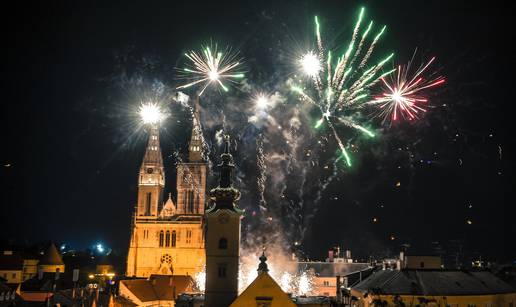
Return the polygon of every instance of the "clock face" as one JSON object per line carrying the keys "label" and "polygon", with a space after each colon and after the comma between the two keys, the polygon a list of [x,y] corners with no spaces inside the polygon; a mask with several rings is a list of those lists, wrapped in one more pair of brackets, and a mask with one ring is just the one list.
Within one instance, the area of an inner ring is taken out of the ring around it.
{"label": "clock face", "polygon": [[153,168],[148,168],[147,171],[148,174],[152,174],[153,172]]}
{"label": "clock face", "polygon": [[227,215],[229,214],[223,213],[219,215],[218,219],[221,224],[224,224],[228,222],[229,220],[229,216]]}

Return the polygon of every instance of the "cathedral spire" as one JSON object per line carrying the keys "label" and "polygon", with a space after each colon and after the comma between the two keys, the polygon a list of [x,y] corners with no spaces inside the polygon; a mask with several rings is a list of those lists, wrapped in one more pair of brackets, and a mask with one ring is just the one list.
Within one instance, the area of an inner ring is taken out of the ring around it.
{"label": "cathedral spire", "polygon": [[142,167],[148,166],[157,167],[163,167],[163,163],[161,151],[160,147],[159,134],[159,128],[158,124],[150,124],[149,127],[149,136],[148,143],[144,157],[142,163]]}
{"label": "cathedral spire", "polygon": [[159,212],[158,210],[162,203],[163,194],[163,190],[165,183],[165,179],[163,162],[159,139],[159,125],[156,123],[148,124],[149,138],[145,154],[140,168],[138,193],[137,218],[156,218]]}
{"label": "cathedral spire", "polygon": [[199,96],[196,96],[194,104],[194,109],[192,130],[190,143],[189,146],[189,162],[192,163],[198,162],[202,162],[202,129],[200,123],[200,111]]}

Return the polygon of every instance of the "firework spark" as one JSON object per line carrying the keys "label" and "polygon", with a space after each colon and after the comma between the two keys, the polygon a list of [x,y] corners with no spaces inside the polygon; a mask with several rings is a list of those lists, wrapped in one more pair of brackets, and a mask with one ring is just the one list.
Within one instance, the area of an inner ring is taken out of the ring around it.
{"label": "firework spark", "polygon": [[372,132],[362,125],[354,121],[349,114],[360,110],[365,106],[370,89],[374,85],[383,77],[395,71],[381,72],[384,65],[392,58],[393,54],[388,55],[375,64],[369,65],[368,62],[378,41],[385,31],[385,26],[380,29],[371,43],[367,43],[367,38],[374,25],[371,20],[366,29],[361,32],[361,25],[365,9],[362,8],[352,34],[351,39],[345,51],[334,60],[330,49],[324,46],[320,31],[320,24],[317,16],[315,17],[317,52],[310,51],[301,57],[299,63],[303,72],[310,77],[311,85],[308,92],[301,86],[297,84],[292,86],[292,90],[299,95],[300,99],[313,105],[320,111],[321,116],[314,126],[319,129],[325,122],[333,135],[348,166],[351,166],[351,160],[343,141],[337,130],[337,125],[342,125],[359,131],[370,137],[375,136]]}
{"label": "firework spark", "polygon": [[203,269],[194,276],[195,288],[196,286],[197,290],[203,293],[204,293],[205,289],[206,275],[206,271],[204,266]]}
{"label": "firework spark", "polygon": [[430,88],[442,85],[445,81],[444,77],[440,76],[434,78],[426,79],[423,76],[426,70],[434,61],[436,57],[432,57],[427,63],[423,64],[415,71],[414,75],[410,75],[411,60],[407,65],[402,65],[398,66],[397,73],[390,76],[381,78],[385,92],[380,96],[368,103],[378,106],[379,111],[377,116],[381,117],[383,123],[390,120],[391,122],[396,121],[401,118],[411,120],[417,119],[421,113],[426,112],[426,106],[428,99],[424,94],[424,90]]}
{"label": "firework spark", "polygon": [[163,120],[165,116],[157,103],[149,102],[145,103],[142,103],[140,107],[139,108],[139,114],[143,123],[146,124],[156,124]]}
{"label": "firework spark", "polygon": [[229,90],[223,81],[233,82],[244,77],[243,73],[237,71],[241,64],[238,58],[238,53],[234,52],[229,48],[228,48],[223,52],[217,50],[216,44],[213,48],[209,47],[203,47],[202,52],[190,51],[184,54],[190,62],[189,65],[180,71],[185,79],[194,80],[186,84],[177,87],[177,89],[185,89],[201,83],[201,88],[198,95],[201,96],[208,87],[212,84],[216,84],[225,91]]}

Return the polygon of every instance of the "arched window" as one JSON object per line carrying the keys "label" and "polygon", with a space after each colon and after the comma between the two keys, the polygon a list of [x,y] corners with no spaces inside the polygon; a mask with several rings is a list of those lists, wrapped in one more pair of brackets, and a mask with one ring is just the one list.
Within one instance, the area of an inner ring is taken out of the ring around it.
{"label": "arched window", "polygon": [[172,232],[172,247],[175,247],[176,245],[176,232],[174,229]]}
{"label": "arched window", "polygon": [[227,249],[227,243],[228,243],[226,238],[220,238],[219,241],[219,249]]}
{"label": "arched window", "polygon": [[167,230],[166,235],[165,246],[168,247],[170,246],[170,232],[168,231]]}
{"label": "arched window", "polygon": [[188,213],[194,213],[194,192],[192,191],[188,191]]}
{"label": "arched window", "polygon": [[159,246],[162,247],[163,247],[164,239],[164,232],[162,231],[160,231],[159,236]]}
{"label": "arched window", "polygon": [[145,208],[145,214],[146,216],[150,215],[151,203],[152,195],[149,191],[146,195]]}

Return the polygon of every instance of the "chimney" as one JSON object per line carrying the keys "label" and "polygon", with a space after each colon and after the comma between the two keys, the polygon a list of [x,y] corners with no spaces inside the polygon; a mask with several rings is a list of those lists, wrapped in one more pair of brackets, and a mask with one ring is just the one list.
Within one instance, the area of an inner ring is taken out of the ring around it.
{"label": "chimney", "polygon": [[351,251],[350,250],[346,250],[345,254],[345,258],[349,259],[353,258],[351,256]]}
{"label": "chimney", "polygon": [[334,252],[333,250],[329,250],[328,253],[328,262],[333,262],[334,260]]}
{"label": "chimney", "polygon": [[340,246],[336,246],[336,250],[335,248],[336,253],[336,257],[339,258],[340,258]]}
{"label": "chimney", "polygon": [[42,280],[43,278],[43,268],[40,266],[38,266],[38,280]]}
{"label": "chimney", "polygon": [[58,270],[56,270],[55,275],[55,279],[56,281],[59,280],[60,275],[60,271]]}
{"label": "chimney", "polygon": [[404,268],[405,266],[405,256],[403,251],[401,251],[399,256],[399,260],[401,268]]}

